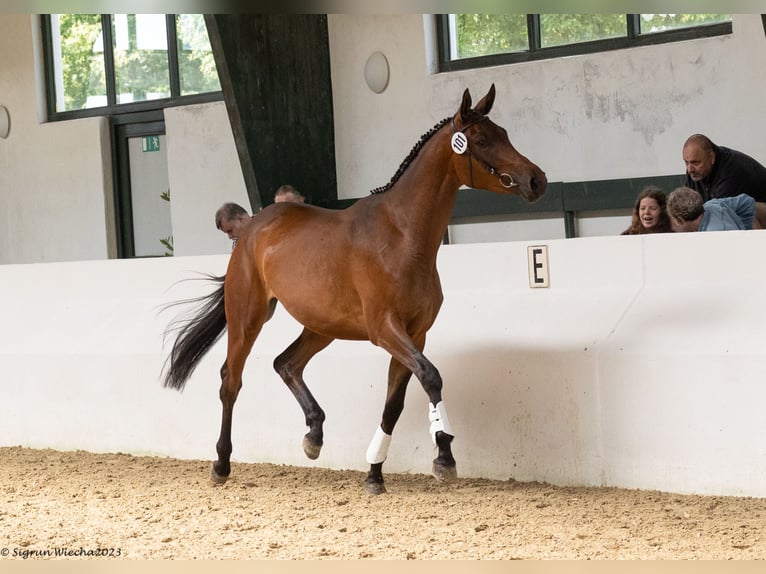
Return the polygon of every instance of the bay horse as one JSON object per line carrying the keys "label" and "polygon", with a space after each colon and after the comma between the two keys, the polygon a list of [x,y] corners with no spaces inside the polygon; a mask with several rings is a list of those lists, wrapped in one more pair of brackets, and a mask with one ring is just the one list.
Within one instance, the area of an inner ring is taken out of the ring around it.
{"label": "bay horse", "polygon": [[164,386],[182,390],[201,358],[228,328],[227,358],[221,369],[222,422],[211,477],[217,483],[224,483],[230,475],[232,411],[240,389],[245,361],[265,322],[272,317],[277,301],[304,327],[300,335],[272,364],[301,407],[309,430],[302,441],[305,454],[311,459],[318,458],[323,442],[324,413],[303,380],[304,370],[310,359],[336,339],[367,340],[390,353],[387,394],[381,420],[365,454],[370,467],[364,486],[373,495],[386,492],[382,470],[393,431],[403,409],[407,384],[414,373],[429,398],[430,435],[438,451],[431,470],[437,479],[449,480],[457,476],[451,445],[454,436],[442,397],[442,379],[436,367],[423,355],[427,333],[438,314],[443,298],[436,260],[461,185],[507,194],[518,194],[531,203],[544,194],[548,180],[541,169],[514,149],[505,130],[487,118],[496,97],[494,84],[473,109],[469,90],[465,90],[459,110],[424,134],[387,184],[340,211],[305,204],[274,203],[252,217],[232,252],[225,276],[211,278],[220,284],[216,291],[197,300],[204,304],[195,317],[174,325],[177,335],[165,364]]}

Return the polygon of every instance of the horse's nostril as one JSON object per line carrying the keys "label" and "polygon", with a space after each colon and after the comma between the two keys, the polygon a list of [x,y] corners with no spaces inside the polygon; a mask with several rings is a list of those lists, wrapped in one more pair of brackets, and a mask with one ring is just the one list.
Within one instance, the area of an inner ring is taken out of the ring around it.
{"label": "horse's nostril", "polygon": [[534,192],[544,193],[547,186],[547,179],[544,173],[539,173],[530,179],[530,187]]}

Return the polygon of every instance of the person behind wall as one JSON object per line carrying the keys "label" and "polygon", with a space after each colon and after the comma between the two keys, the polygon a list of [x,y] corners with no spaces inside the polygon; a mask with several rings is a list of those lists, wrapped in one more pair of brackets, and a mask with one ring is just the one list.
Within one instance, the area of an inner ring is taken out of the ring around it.
{"label": "person behind wall", "polygon": [[658,187],[654,186],[646,186],[638,195],[633,210],[631,225],[627,229],[622,232],[622,235],[631,235],[655,233],[665,233],[673,231],[669,217],[667,213],[665,193]]}
{"label": "person behind wall", "polygon": [[736,196],[742,194],[750,195],[758,202],[766,202],[766,168],[753,158],[739,151],[714,144],[706,135],[696,134],[688,138],[683,147],[683,159],[686,171],[686,187],[696,190],[701,194],[704,201],[711,199]]}
{"label": "person behind wall", "polygon": [[232,249],[234,248],[242,231],[251,218],[247,211],[242,207],[235,203],[225,203],[215,212],[215,220],[216,228],[225,233],[232,241]]}
{"label": "person behind wall", "polygon": [[[234,248],[242,231],[252,217],[247,212],[241,205],[231,202],[226,202],[215,212],[215,220],[216,228],[225,233],[232,241],[232,249]],[[274,202],[277,203],[284,202],[305,203],[305,197],[292,185],[285,184],[279,187],[275,193]]]}
{"label": "person behind wall", "polygon": [[274,201],[275,203],[286,202],[305,203],[305,198],[294,186],[287,184],[281,186],[275,191]]}
{"label": "person behind wall", "polygon": [[[717,198],[706,201],[696,190],[686,187],[678,187],[668,196],[667,207],[674,231],[679,232],[736,230],[755,229],[762,228],[756,216],[756,202],[752,197],[746,194],[740,194],[734,197]],[[760,205],[766,208],[766,203]]]}

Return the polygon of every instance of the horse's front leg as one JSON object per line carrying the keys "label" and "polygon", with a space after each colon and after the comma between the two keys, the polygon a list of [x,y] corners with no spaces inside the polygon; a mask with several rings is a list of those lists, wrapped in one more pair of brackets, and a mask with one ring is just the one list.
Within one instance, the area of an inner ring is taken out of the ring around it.
{"label": "horse's front leg", "polygon": [[454,480],[457,476],[456,463],[451,450],[451,444],[454,437],[454,433],[449,423],[444,403],[439,395],[436,405],[432,401],[429,405],[429,419],[431,424],[430,428],[432,439],[437,447],[438,451],[437,457],[433,460],[432,469],[432,473],[434,477],[441,481],[447,481]]}
{"label": "horse's front leg", "polygon": [[365,482],[368,490],[373,493],[385,492],[382,473],[382,464],[386,457],[393,429],[402,411],[407,384],[412,373],[419,379],[430,400],[429,410],[430,430],[432,438],[439,452],[433,462],[432,473],[438,480],[445,481],[453,479],[457,476],[455,459],[452,454],[451,445],[454,435],[448,420],[441,393],[442,387],[442,379],[437,369],[422,353],[425,343],[425,334],[411,339],[403,331],[392,328],[382,332],[377,343],[390,352],[393,358],[389,370],[388,394],[383,419],[368,448],[367,459],[372,466]]}
{"label": "horse's front leg", "polygon": [[457,477],[456,463],[452,453],[451,446],[454,434],[448,419],[445,405],[442,399],[442,378],[436,367],[421,353],[425,343],[425,335],[422,341],[412,342],[403,335],[396,336],[394,331],[392,341],[386,341],[389,352],[411,371],[419,380],[429,398],[429,416],[431,437],[438,450],[437,457],[433,460],[432,473],[438,480],[447,481]]}
{"label": "horse's front leg", "polygon": [[382,470],[383,463],[387,457],[391,436],[403,409],[406,391],[412,372],[395,359],[391,359],[389,368],[387,394],[386,401],[380,425],[376,430],[367,450],[366,456],[367,462],[371,465],[370,470],[365,480],[365,489],[372,494],[381,494],[386,492]]}

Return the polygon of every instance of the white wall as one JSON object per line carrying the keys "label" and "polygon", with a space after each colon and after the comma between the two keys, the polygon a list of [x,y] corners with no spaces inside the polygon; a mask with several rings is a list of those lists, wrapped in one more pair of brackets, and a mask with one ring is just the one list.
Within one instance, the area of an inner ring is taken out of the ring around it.
{"label": "white wall", "polygon": [[[550,181],[573,181],[682,174],[681,145],[689,134],[703,131],[719,143],[740,149],[766,162],[762,95],[766,89],[766,39],[759,14],[733,14],[734,35],[520,64],[433,75],[434,49],[430,16],[418,14],[365,15],[330,14],[328,20],[334,104],[338,190],[340,198],[362,197],[374,188],[387,183],[416,141],[435,123],[455,111],[466,86],[477,99],[495,82],[498,94],[492,118],[508,129],[513,143],[547,172]],[[0,103],[8,107],[13,125],[11,137],[0,141],[0,264],[107,258],[115,254],[111,209],[112,187],[108,128],[101,118],[40,124],[40,87],[35,78],[33,15],[1,14],[0,19],[0,53],[5,54],[0,76]],[[179,255],[226,253],[230,243],[212,225],[212,212],[226,200],[248,204],[225,108],[221,102],[166,111],[175,246]],[[453,229],[455,242],[558,238],[564,229],[560,219],[535,223],[517,222]],[[375,95],[363,81],[365,59],[376,50],[385,53],[392,71],[387,90]],[[628,216],[577,222],[581,235],[612,234],[627,227]]]}
{"label": "white wall", "polygon": [[[446,302],[429,336],[426,352],[443,375],[445,401],[456,436],[454,450],[460,475],[571,485],[613,486],[706,494],[766,496],[766,402],[763,292],[766,288],[766,232],[752,231],[549,240],[550,288],[530,289],[526,242],[444,246],[438,256]],[[4,318],[0,340],[0,444],[213,459],[219,424],[218,371],[226,353],[223,340],[205,358],[182,394],[161,387],[158,376],[163,362],[162,331],[177,312],[159,313],[161,304],[210,291],[205,282],[177,282],[203,272],[224,273],[227,255],[136,260],[0,266],[0,315]],[[366,470],[363,454],[382,413],[388,357],[370,343],[336,341],[309,363],[305,379],[327,414],[324,451],[315,463],[305,458],[300,445],[306,429],[300,408],[271,367],[272,360],[300,333],[300,327],[280,307],[256,343],[245,370],[245,383],[234,413],[234,460]],[[414,379],[384,467],[389,472],[429,472],[434,452],[428,433],[427,398]]]}
{"label": "white wall", "polygon": [[214,226],[214,213],[225,202],[236,202],[250,212],[251,208],[224,102],[169,108],[165,110],[165,124],[168,137],[168,167],[171,192],[171,208],[175,256],[230,253],[231,241]]}
{"label": "white wall", "polygon": [[508,219],[487,217],[474,222],[452,225],[448,227],[449,242],[453,244],[524,240],[528,238],[545,239],[557,239],[566,237],[564,224],[562,218],[532,218],[516,217]]}
{"label": "white wall", "polygon": [[0,19],[0,54],[4,54],[0,74],[0,102],[8,108],[11,120],[11,131],[8,139],[0,139],[0,263],[91,259],[107,258],[113,244],[113,231],[108,224],[107,210],[111,197],[111,160],[108,131],[105,119],[97,118],[42,124],[38,120],[38,100],[32,37],[32,16],[23,14],[1,14]]}

